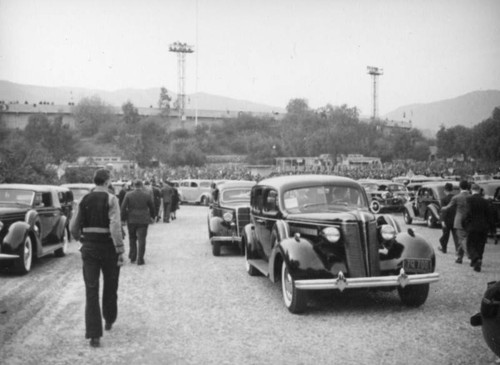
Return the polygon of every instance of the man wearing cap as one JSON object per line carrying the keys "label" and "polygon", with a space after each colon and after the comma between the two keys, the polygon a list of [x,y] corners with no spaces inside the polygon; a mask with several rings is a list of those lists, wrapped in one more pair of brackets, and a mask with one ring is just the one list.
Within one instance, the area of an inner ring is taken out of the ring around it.
{"label": "man wearing cap", "polygon": [[130,245],[129,258],[133,264],[137,259],[137,265],[145,265],[144,259],[148,226],[154,219],[155,214],[152,194],[144,188],[141,180],[134,181],[134,190],[126,194],[121,207],[121,215],[122,221],[126,221],[129,235],[129,241]]}
{"label": "man wearing cap", "polygon": [[124,248],[121,230],[119,205],[117,197],[107,191],[110,178],[109,170],[101,169],[96,171],[94,178],[95,187],[93,191],[84,196],[77,207],[69,228],[73,236],[83,244],[80,249],[83,263],[83,274],[86,290],[86,297],[85,318],[86,330],[85,337],[89,339],[92,347],[100,347],[100,338],[103,334],[101,312],[99,301],[99,279],[101,270],[103,274],[102,315],[105,320],[105,329],[110,330],[117,317],[117,295],[120,267],[123,263]]}
{"label": "man wearing cap", "polygon": [[480,195],[480,188],[477,184],[473,184],[471,188],[472,195],[467,198],[467,209],[464,218],[464,226],[468,233],[467,240],[467,251],[471,260],[471,265],[476,272],[480,272],[481,270],[483,255],[486,241],[487,241],[488,232],[495,232],[495,226],[493,217],[490,206],[486,200]]}

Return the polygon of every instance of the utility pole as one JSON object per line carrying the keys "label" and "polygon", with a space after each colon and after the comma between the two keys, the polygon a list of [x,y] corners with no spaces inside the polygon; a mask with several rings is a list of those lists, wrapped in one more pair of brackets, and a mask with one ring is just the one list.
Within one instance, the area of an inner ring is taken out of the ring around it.
{"label": "utility pole", "polygon": [[169,51],[172,52],[177,53],[178,59],[178,87],[177,94],[178,92],[177,106],[179,118],[181,121],[185,121],[185,55],[188,53],[194,53],[193,47],[184,43],[179,42],[175,42],[169,45]]}
{"label": "utility pole", "polygon": [[367,66],[368,74],[372,75],[373,81],[373,112],[372,119],[374,120],[378,118],[378,86],[377,82],[378,80],[378,76],[383,75],[383,69],[381,68],[371,66]]}

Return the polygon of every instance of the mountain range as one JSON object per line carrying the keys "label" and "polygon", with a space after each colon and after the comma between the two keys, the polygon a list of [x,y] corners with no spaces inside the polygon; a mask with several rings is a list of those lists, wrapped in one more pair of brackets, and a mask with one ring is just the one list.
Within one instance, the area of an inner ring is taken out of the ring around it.
{"label": "mountain range", "polygon": [[[453,98],[429,103],[413,104],[402,106],[382,116],[382,119],[411,122],[413,127],[433,134],[443,125],[448,128],[458,125],[471,127],[490,117],[495,107],[500,107],[500,90],[481,90],[472,92]],[[59,105],[66,105],[71,102],[78,103],[82,98],[97,95],[105,102],[114,106],[120,106],[129,100],[137,107],[156,107],[159,98],[160,88],[136,89],[123,89],[112,91],[72,87],[49,87],[33,85],[26,85],[0,80],[0,101],[8,102],[31,103],[47,102]],[[221,110],[270,113],[274,112],[285,113],[285,108],[205,93],[196,93],[186,95],[186,109]],[[169,90],[169,95],[175,100],[175,94]]]}

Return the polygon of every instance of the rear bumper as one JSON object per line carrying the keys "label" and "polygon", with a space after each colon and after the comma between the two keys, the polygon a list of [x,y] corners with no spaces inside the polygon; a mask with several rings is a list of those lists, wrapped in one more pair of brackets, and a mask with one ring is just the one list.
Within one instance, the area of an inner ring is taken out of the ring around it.
{"label": "rear bumper", "polygon": [[211,243],[213,243],[215,241],[221,243],[240,243],[242,240],[242,238],[237,236],[215,236],[211,238]]}
{"label": "rear bumper", "polygon": [[401,287],[403,288],[408,285],[414,285],[430,283],[439,281],[440,277],[439,273],[413,274],[407,275],[402,268],[399,275],[371,277],[355,278],[345,278],[343,273],[339,272],[338,278],[332,279],[295,280],[295,288],[302,290],[328,290],[337,289],[341,291],[345,289],[387,287]]}
{"label": "rear bumper", "polygon": [[12,254],[8,254],[0,253],[0,261],[3,260],[9,260],[18,259],[19,257],[19,255]]}

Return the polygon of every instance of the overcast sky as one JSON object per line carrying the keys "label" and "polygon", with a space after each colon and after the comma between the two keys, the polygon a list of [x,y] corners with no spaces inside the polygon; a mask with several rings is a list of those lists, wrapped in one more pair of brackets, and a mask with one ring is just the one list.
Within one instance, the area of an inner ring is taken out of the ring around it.
{"label": "overcast sky", "polygon": [[383,68],[384,73],[379,79],[379,115],[404,105],[448,99],[476,90],[500,89],[500,1],[492,0],[258,0],[0,0],[0,79],[25,84],[48,86],[67,86],[105,89],[166,87],[173,92],[177,92],[177,55],[168,51],[169,44],[179,40],[194,46],[195,53],[186,55],[186,93],[203,92],[284,107],[291,98],[306,98],[312,108],[316,108],[327,104],[357,106],[365,116],[372,112],[372,79],[367,73],[368,65]]}

